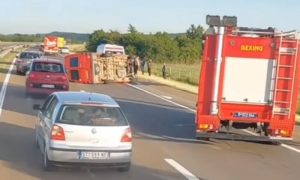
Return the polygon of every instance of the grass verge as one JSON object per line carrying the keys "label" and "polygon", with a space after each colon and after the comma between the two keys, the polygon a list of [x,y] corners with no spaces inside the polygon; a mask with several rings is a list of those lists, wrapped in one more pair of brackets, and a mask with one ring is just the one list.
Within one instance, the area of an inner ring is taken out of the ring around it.
{"label": "grass verge", "polygon": [[86,52],[87,51],[85,47],[85,44],[71,44],[66,46],[69,48],[70,52],[75,53]]}
{"label": "grass verge", "polygon": [[[200,68],[200,63],[188,65],[184,64],[175,64],[169,63],[171,64],[166,64],[167,70],[167,78],[173,80],[178,81],[192,85],[198,85],[199,80]],[[152,70],[154,75],[161,77],[162,77],[162,70],[163,64],[158,63],[154,63],[153,66]],[[146,66],[145,69],[147,68]]]}
{"label": "grass verge", "polygon": [[8,53],[8,54],[1,58],[0,59],[0,68],[1,72],[0,73],[2,73],[6,74],[8,72],[8,68],[11,64],[13,60],[19,52],[23,50],[24,49],[19,49],[12,51]]}

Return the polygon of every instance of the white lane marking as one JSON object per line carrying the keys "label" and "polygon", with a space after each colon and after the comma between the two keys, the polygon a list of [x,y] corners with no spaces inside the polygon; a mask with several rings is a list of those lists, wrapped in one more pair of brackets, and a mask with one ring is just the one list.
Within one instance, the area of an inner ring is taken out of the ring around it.
{"label": "white lane marking", "polygon": [[166,140],[164,137],[160,136],[158,136],[154,135],[141,132],[137,132],[136,134],[140,136],[149,138],[156,139]]}
{"label": "white lane marking", "polygon": [[175,124],[176,127],[183,127],[190,126],[194,126],[196,124]]}
{"label": "white lane marking", "polygon": [[182,166],[179,163],[172,159],[164,159],[164,160],[178,171],[183,175],[189,180],[199,180],[198,178]]}
{"label": "white lane marking", "polygon": [[256,136],[257,136],[259,135],[246,129],[241,130],[249,134]]}
{"label": "white lane marking", "polygon": [[197,111],[188,107],[175,102],[170,100],[158,95],[143,89],[134,85],[128,84],[127,85],[129,86],[136,89],[144,92],[151,95],[166,101],[170,103],[180,107],[188,110],[195,113]]}
{"label": "white lane marking", "polygon": [[195,139],[182,138],[174,137],[167,136],[163,135],[162,137],[166,139],[174,140],[178,141],[193,142],[203,142],[203,141]]}
{"label": "white lane marking", "polygon": [[[196,110],[194,110],[185,106],[172,101],[164,98],[160,96],[148,91],[133,85],[129,84],[126,84],[134,88],[149,94],[159,98],[173,104],[178,106],[184,108],[193,112],[196,112]],[[291,146],[282,143],[281,146],[287,149],[294,151],[298,153],[300,153],[300,150]],[[255,133],[245,129],[243,131],[249,134],[256,136],[257,136],[259,135]]]}
{"label": "white lane marking", "polygon": [[300,150],[291,146],[285,144],[281,144],[279,145],[285,148],[289,149],[296,152],[300,153]]}
{"label": "white lane marking", "polygon": [[162,97],[170,100],[171,99],[173,98],[169,96],[166,96],[162,95]]}
{"label": "white lane marking", "polygon": [[[300,153],[300,150],[289,145],[282,143],[281,142],[280,146],[293,151],[299,153]],[[255,133],[245,129],[243,131],[249,134],[256,136],[257,136],[259,135]]]}
{"label": "white lane marking", "polygon": [[0,94],[0,116],[1,118],[2,109],[4,102],[5,95],[9,81],[11,74],[12,71],[16,60],[16,57],[11,64],[7,73],[4,80],[2,88]]}

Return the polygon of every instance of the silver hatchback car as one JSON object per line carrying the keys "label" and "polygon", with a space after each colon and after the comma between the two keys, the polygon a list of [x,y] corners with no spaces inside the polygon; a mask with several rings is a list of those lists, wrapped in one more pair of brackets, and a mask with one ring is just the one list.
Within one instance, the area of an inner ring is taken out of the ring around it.
{"label": "silver hatchback car", "polygon": [[39,51],[23,51],[25,52],[21,52],[21,54],[16,56],[16,58],[17,58],[15,63],[16,67],[16,70],[17,74],[23,74],[25,75],[33,59],[39,58],[44,55],[43,54],[43,53]]}
{"label": "silver hatchback car", "polygon": [[41,107],[37,103],[32,107],[36,110],[39,110],[37,120],[35,125],[36,135],[36,143],[43,155],[43,165],[45,170],[52,170],[55,165],[90,165],[115,167],[122,171],[129,171],[132,151],[132,134],[129,124],[120,107],[110,96],[96,93],[80,92],[55,92],[49,96]]}

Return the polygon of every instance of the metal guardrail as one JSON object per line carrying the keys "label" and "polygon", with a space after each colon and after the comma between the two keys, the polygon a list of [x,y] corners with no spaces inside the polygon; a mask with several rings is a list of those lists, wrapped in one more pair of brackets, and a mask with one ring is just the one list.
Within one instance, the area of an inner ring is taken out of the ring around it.
{"label": "metal guardrail", "polygon": [[0,58],[2,58],[10,52],[17,49],[21,47],[23,47],[23,45],[10,45],[12,46],[8,46],[6,47],[0,48]]}

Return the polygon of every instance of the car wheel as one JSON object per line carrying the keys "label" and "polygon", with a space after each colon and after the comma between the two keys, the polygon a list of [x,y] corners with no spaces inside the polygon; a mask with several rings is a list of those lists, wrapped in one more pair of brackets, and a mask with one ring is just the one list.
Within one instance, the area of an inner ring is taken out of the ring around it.
{"label": "car wheel", "polygon": [[45,147],[44,147],[43,162],[43,167],[45,171],[51,171],[55,168],[54,167],[51,161],[49,161],[47,152],[47,148]]}
{"label": "car wheel", "polygon": [[132,163],[128,163],[126,166],[118,168],[118,171],[121,172],[128,172],[130,170],[131,164]]}

